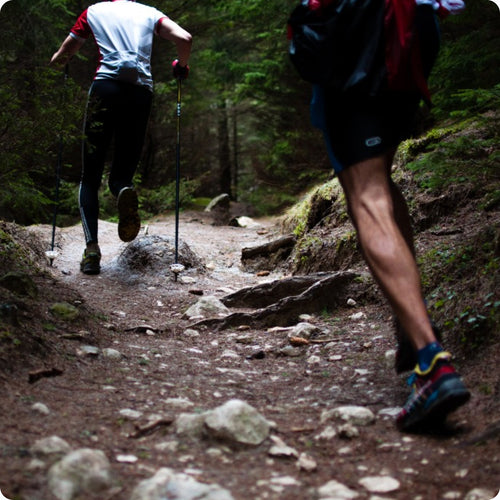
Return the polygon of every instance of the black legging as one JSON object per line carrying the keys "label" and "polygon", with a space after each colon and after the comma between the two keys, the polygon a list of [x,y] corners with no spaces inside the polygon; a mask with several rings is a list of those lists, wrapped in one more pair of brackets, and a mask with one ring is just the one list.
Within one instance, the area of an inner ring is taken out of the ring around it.
{"label": "black legging", "polygon": [[86,243],[98,243],[98,220],[99,212],[98,191],[100,187],[107,153],[112,139],[115,138],[108,184],[113,195],[117,196],[123,187],[132,186],[132,182],[141,154],[151,107],[152,93],[144,87],[110,79],[94,81],[90,89],[85,118],[82,158],[82,173],[79,197],[80,210]]}

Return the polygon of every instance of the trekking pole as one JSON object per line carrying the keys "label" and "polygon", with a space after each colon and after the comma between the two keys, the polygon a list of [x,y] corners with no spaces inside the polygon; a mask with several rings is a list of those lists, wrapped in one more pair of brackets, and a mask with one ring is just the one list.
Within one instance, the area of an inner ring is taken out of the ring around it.
{"label": "trekking pole", "polygon": [[184,270],[184,266],[178,262],[179,231],[179,219],[180,197],[180,127],[181,105],[181,78],[177,77],[177,96],[176,117],[177,121],[176,142],[176,172],[175,177],[176,177],[175,200],[175,252],[174,263],[171,267],[171,269],[174,274],[174,280],[177,281],[178,274]]}
{"label": "trekking pole", "polygon": [[[54,260],[57,256],[58,252],[54,250],[55,246],[55,237],[57,217],[58,213],[59,201],[60,179],[62,166],[63,136],[64,118],[61,122],[59,134],[58,155],[57,154],[56,174],[55,203],[53,216],[51,244],[50,250],[45,252],[45,254],[49,261],[49,265],[52,266]],[[64,103],[64,95],[66,84],[69,74],[69,68],[67,63],[64,70],[63,99]]]}

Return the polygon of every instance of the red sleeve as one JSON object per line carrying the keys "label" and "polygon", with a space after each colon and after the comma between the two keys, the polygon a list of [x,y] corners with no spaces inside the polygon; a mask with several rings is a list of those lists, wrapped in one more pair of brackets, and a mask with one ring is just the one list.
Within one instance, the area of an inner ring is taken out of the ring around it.
{"label": "red sleeve", "polygon": [[154,34],[157,35],[159,34],[160,27],[163,20],[164,19],[169,19],[168,16],[163,16],[157,21],[154,30]]}
{"label": "red sleeve", "polygon": [[87,18],[87,8],[79,17],[74,25],[71,29],[70,32],[74,35],[79,38],[86,39],[91,35],[91,29],[88,23]]}

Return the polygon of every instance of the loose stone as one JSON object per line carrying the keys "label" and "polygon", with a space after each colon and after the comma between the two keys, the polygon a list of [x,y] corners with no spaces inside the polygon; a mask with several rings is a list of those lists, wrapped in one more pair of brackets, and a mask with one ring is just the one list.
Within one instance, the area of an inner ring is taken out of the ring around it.
{"label": "loose stone", "polygon": [[387,476],[371,476],[360,479],[359,482],[364,488],[371,492],[376,493],[387,493],[395,491],[399,489],[400,485],[399,481],[391,477]]}

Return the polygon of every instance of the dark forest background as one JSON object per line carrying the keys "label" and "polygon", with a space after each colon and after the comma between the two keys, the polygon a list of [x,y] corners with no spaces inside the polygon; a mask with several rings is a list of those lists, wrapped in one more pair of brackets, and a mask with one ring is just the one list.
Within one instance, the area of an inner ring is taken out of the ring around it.
{"label": "dark forest background", "polygon": [[[288,59],[286,29],[287,17],[297,0],[194,0],[188,1],[150,0],[149,4],[155,6],[192,33],[194,40],[190,75],[183,87],[181,171],[183,207],[203,206],[206,200],[221,193],[229,193],[232,199],[248,206],[248,212],[255,215],[275,213],[295,202],[302,193],[332,177],[320,134],[309,123],[309,86],[298,78]],[[65,80],[63,71],[49,68],[48,63],[80,12],[94,2],[71,0],[12,0],[3,7],[0,16],[0,218],[22,224],[49,223],[52,216],[59,146],[62,140],[62,178],[58,224],[73,224],[79,219],[76,198],[80,173],[81,127],[87,92],[95,69],[97,52],[90,39],[69,65],[69,78]],[[490,0],[469,0],[464,14],[449,17],[442,22],[442,49],[431,80],[434,108],[422,118],[422,133],[443,124],[499,109],[499,44],[500,12]],[[176,135],[175,118],[176,84],[171,75],[171,61],[176,55],[174,45],[158,38],[154,47],[153,67],[155,82],[154,104],[143,157],[136,179],[140,192],[143,215],[153,215],[173,209]],[[114,215],[113,203],[103,182],[102,203],[103,218]],[[498,149],[494,145],[490,160],[498,171]],[[498,198],[498,189],[493,189],[493,196]]]}

